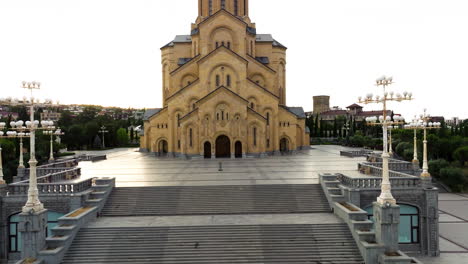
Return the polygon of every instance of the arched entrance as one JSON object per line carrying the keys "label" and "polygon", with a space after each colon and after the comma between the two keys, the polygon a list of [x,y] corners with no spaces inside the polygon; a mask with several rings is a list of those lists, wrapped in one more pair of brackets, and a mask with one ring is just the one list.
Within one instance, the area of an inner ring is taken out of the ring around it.
{"label": "arched entrance", "polygon": [[235,158],[242,158],[242,143],[239,141],[238,140],[235,144]]}
{"label": "arched entrance", "polygon": [[166,156],[168,153],[168,144],[166,140],[162,140],[159,142],[158,149],[159,156]]}
{"label": "arched entrance", "polygon": [[212,154],[211,151],[211,143],[207,141],[207,142],[204,143],[204,158],[207,159],[211,159]]}
{"label": "arched entrance", "polygon": [[280,141],[280,152],[283,154],[285,154],[289,152],[289,142],[287,138],[282,138]]}
{"label": "arched entrance", "polygon": [[231,157],[230,146],[230,140],[227,136],[223,135],[220,135],[216,140],[216,158],[229,158]]}

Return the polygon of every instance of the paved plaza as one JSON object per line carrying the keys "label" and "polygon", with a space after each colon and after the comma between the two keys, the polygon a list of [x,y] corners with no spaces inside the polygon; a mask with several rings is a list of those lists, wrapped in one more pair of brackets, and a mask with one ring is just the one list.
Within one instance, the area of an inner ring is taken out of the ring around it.
{"label": "paved plaza", "polygon": [[[116,178],[117,187],[164,186],[244,185],[285,184],[318,184],[318,173],[341,173],[351,176],[364,177],[357,172],[357,164],[365,158],[355,158],[341,157],[338,152],[347,148],[339,146],[315,146],[311,149],[301,151],[296,155],[288,156],[246,159],[194,160],[188,160],[165,158],[158,158],[153,154],[141,153],[134,149],[119,149],[104,151],[108,156],[108,160],[94,163],[88,162],[80,163],[84,177],[102,177],[111,176]],[[295,224],[327,222],[337,223],[341,221],[332,215],[324,214],[270,215],[196,216],[176,216],[122,217],[117,220],[112,218],[104,217],[94,223],[89,227],[114,226],[112,227],[145,226],[201,225],[278,224],[288,223]],[[439,197],[440,221],[440,244],[441,256],[437,258],[419,257],[425,263],[468,263],[468,195],[441,193]],[[218,170],[221,161],[223,170]]]}

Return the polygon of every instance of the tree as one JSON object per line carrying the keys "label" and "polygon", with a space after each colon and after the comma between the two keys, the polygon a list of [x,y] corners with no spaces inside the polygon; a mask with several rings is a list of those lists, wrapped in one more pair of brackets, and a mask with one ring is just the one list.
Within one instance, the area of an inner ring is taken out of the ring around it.
{"label": "tree", "polygon": [[333,137],[337,138],[335,137],[339,136],[337,134],[338,127],[337,126],[337,120],[335,117],[333,125]]}
{"label": "tree", "polygon": [[128,144],[128,136],[127,131],[123,128],[119,128],[117,131],[117,141],[119,145],[120,146],[124,146]]}
{"label": "tree", "polygon": [[133,143],[135,138],[134,132],[134,128],[132,127],[131,126],[130,133],[130,139],[131,143]]}
{"label": "tree", "polygon": [[97,135],[99,131],[99,127],[97,123],[95,121],[91,121],[85,124],[85,131],[86,141],[88,145],[92,146],[93,141],[95,136]]}
{"label": "tree", "polygon": [[457,148],[453,154],[453,156],[454,160],[458,160],[463,167],[467,161],[468,163],[468,146],[465,146]]}

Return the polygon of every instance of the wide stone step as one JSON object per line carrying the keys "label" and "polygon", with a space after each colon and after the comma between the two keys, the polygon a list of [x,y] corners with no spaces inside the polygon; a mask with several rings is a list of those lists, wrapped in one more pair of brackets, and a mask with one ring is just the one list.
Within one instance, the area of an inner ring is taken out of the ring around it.
{"label": "wide stone step", "polygon": [[138,216],[169,215],[200,215],[223,214],[248,214],[295,213],[307,213],[330,212],[325,196],[320,186],[315,184],[305,185],[263,185],[241,186],[175,186],[157,187],[115,188],[109,198],[102,212],[103,216]]}
{"label": "wide stone step", "polygon": [[357,264],[363,263],[358,249],[347,226],[343,224],[322,224],[320,225],[258,225],[236,226],[151,227],[99,228],[83,228],[78,234],[62,263],[155,263],[172,264],[193,263],[197,264],[208,263],[226,264],[231,263],[288,263]]}

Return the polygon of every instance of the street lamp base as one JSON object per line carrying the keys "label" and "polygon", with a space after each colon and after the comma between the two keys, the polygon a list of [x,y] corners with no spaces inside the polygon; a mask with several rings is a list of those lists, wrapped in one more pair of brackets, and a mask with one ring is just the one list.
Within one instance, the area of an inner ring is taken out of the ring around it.
{"label": "street lamp base", "polygon": [[413,164],[417,164],[419,167],[419,160],[415,159],[413,159],[412,162]]}
{"label": "street lamp base", "polygon": [[24,213],[28,213],[32,211],[35,212],[39,212],[43,210],[44,210],[44,205],[40,202],[36,203],[27,203],[24,207],[23,205],[22,212]]}
{"label": "street lamp base", "polygon": [[379,203],[381,205],[385,205],[387,204],[392,205],[396,205],[396,200],[392,197],[383,197],[383,195],[381,195],[381,196],[377,198],[377,203]]}
{"label": "street lamp base", "polygon": [[428,172],[424,172],[422,173],[421,173],[420,177],[423,178],[431,178],[431,174]]}
{"label": "street lamp base", "polygon": [[7,183],[3,180],[0,180],[0,185],[5,185]]}

